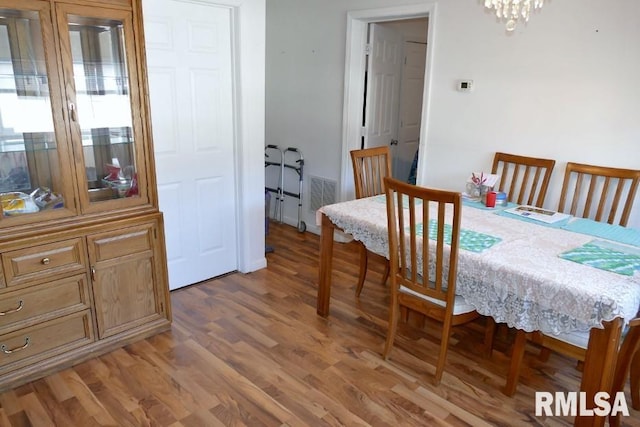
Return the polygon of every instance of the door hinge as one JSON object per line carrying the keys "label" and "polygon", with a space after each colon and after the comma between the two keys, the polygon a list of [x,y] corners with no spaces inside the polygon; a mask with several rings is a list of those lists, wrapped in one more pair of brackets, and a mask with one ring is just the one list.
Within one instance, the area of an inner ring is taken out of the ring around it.
{"label": "door hinge", "polygon": [[372,45],[369,43],[368,42],[365,46],[364,51],[365,55],[370,55],[372,50]]}
{"label": "door hinge", "polygon": [[366,137],[367,135],[367,128],[368,127],[364,126],[362,127],[361,128],[361,135],[359,136],[363,137]]}

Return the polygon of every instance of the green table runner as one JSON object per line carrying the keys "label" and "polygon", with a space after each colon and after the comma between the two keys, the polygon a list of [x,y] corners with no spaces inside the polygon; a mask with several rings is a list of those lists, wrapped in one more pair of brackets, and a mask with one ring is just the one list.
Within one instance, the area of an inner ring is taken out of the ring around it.
{"label": "green table runner", "polygon": [[[462,249],[478,253],[483,251],[491,247],[502,240],[500,238],[481,233],[471,230],[461,229],[459,247]],[[429,221],[429,240],[437,240],[437,221],[433,219]],[[444,232],[445,236],[445,242],[450,245],[451,239],[452,228],[450,224],[445,224]],[[419,235],[423,235],[423,223],[416,224],[416,233]]]}
{"label": "green table runner", "polygon": [[560,254],[559,257],[568,260],[600,269],[624,275],[632,276],[636,270],[640,270],[640,251],[636,251],[631,248],[609,242],[594,240],[579,247]]}

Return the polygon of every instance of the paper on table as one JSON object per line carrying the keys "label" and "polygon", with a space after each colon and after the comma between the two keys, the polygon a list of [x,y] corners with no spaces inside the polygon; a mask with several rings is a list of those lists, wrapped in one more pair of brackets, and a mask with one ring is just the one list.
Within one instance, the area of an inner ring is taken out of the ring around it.
{"label": "paper on table", "polygon": [[570,215],[549,210],[527,205],[522,205],[511,208],[503,210],[505,212],[516,215],[551,224],[562,220],[570,217]]}

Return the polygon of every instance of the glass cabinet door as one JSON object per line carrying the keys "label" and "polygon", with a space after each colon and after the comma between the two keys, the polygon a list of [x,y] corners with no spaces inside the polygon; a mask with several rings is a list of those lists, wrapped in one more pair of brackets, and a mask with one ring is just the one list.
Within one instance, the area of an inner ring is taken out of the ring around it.
{"label": "glass cabinet door", "polygon": [[146,182],[140,113],[137,72],[134,65],[133,27],[131,13],[127,11],[88,8],[82,6],[58,5],[58,23],[61,35],[62,51],[69,53],[62,59],[67,81],[68,111],[77,158],[81,158],[83,163],[76,172],[80,188],[80,200],[83,211],[88,212],[143,203],[147,201]]}
{"label": "glass cabinet door", "polygon": [[1,211],[0,222],[2,226],[41,220],[44,216],[57,217],[74,214],[73,192],[70,178],[62,172],[70,169],[70,159],[65,140],[59,81],[56,74],[55,52],[49,2],[27,1],[15,2],[20,9],[0,8],[0,191]]}

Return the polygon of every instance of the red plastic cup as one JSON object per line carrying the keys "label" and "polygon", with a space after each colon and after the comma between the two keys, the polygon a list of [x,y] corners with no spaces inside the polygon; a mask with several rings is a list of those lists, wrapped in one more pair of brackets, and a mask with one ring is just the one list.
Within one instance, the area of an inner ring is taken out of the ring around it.
{"label": "red plastic cup", "polygon": [[486,194],[486,207],[490,207],[491,208],[495,207],[496,201],[496,197],[497,193],[495,191],[491,191]]}

